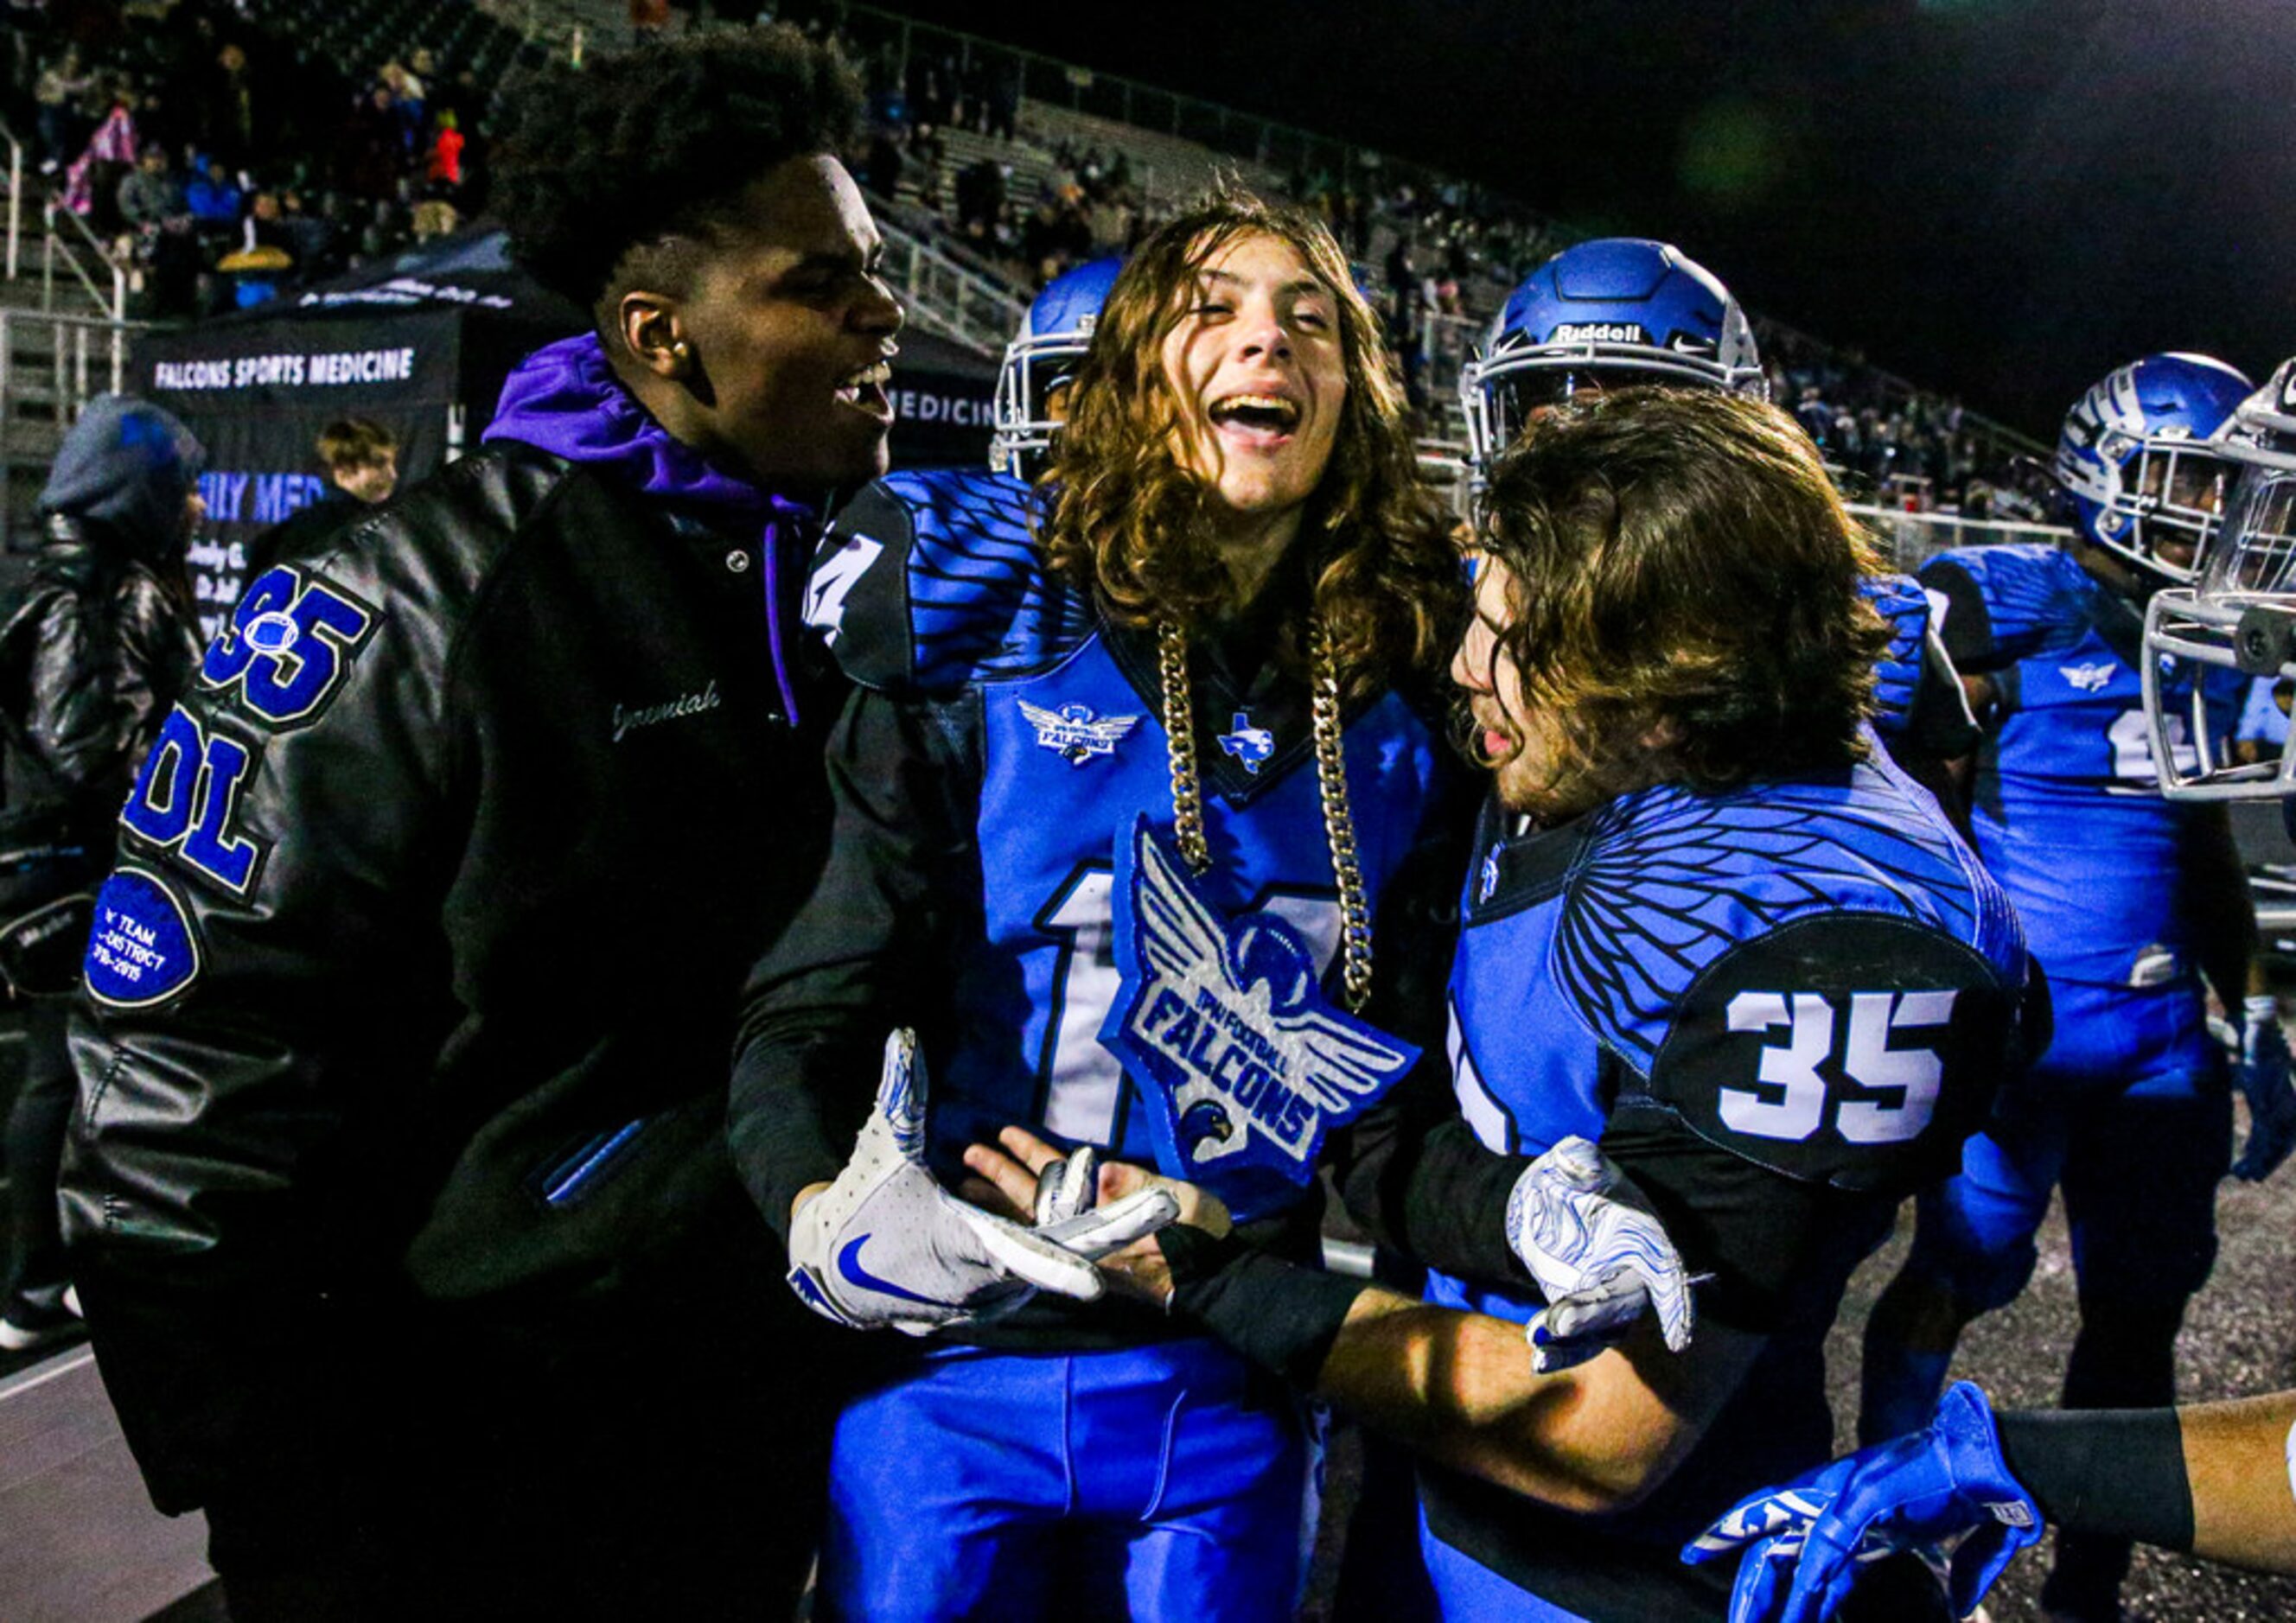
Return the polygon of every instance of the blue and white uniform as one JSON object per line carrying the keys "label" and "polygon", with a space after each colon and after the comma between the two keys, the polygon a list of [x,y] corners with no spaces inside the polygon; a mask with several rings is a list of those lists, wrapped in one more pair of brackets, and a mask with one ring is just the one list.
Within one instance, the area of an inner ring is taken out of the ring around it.
{"label": "blue and white uniform", "polygon": [[[2032,1240],[2055,1184],[2063,1182],[2085,1302],[2102,1294],[2171,1314],[2206,1280],[2215,1257],[2214,1188],[2229,1161],[2230,1102],[2224,1055],[2208,1036],[2200,959],[2211,922],[2192,906],[2195,869],[2212,859],[2216,813],[2160,798],[2141,694],[2141,612],[2096,582],[2070,554],[2045,545],[1955,550],[1931,561],[1921,578],[1946,604],[1942,634],[1957,668],[1990,678],[1995,695],[1976,775],[1974,820],[1978,852],[2011,896],[2052,988],[2055,1040],[1997,1125],[1969,1144],[1963,1174],[1925,1198],[1911,1269],[1942,1283],[1972,1312],[2004,1305],[2021,1291],[2036,1259]],[[1935,1395],[1926,1370],[1894,1379],[1869,1369],[1868,1429],[1926,1412]],[[2221,737],[2231,735],[2243,693],[2236,673],[2210,672],[2207,709]]]}
{"label": "blue and white uniform", "polygon": [[[1767,1337],[1757,1361],[1688,1458],[1640,1508],[1605,1517],[1553,1511],[1431,1464],[1422,1468],[1425,1553],[1447,1618],[1593,1619],[1602,1623],[1721,1617],[1728,1582],[1678,1565],[1679,1545],[1745,1490],[1826,1459],[1832,1445],[1821,1348],[1851,1268],[1882,1235],[1901,1194],[1949,1166],[2018,1059],[2029,967],[2014,914],[1928,797],[1879,753],[1845,772],[1704,794],[1667,784],[1628,795],[1559,829],[1513,833],[1505,813],[1487,812],[1463,901],[1463,930],[1452,979],[1452,1056],[1459,1111],[1489,1149],[1535,1155],[1572,1134],[1595,1138],[1648,1199],[1692,1267],[1715,1275],[1700,1291],[1701,1317]],[[1535,1292],[1488,1290],[1437,1271],[1430,1299],[1523,1322],[1542,1306]]]}
{"label": "blue and white uniform", "polygon": [[[735,1152],[768,1217],[784,1222],[794,1193],[841,1165],[887,1029],[917,1027],[932,1075],[928,1155],[953,1182],[964,1148],[1014,1122],[1064,1146],[1091,1143],[1132,1160],[1156,1160],[1143,1098],[1100,1035],[1120,989],[1111,937],[1111,885],[1140,816],[1168,829],[1174,801],[1155,633],[1106,625],[1084,596],[1046,572],[1021,485],[972,471],[898,475],[865,490],[836,520],[812,578],[808,611],[862,686],[828,751],[840,820],[816,900],[754,974],[733,1098]],[[840,1426],[822,1583],[824,1615],[882,1619],[1069,1614],[1282,1619],[1294,1607],[1312,1516],[1310,1427],[1294,1397],[1220,1345],[1137,1307],[1039,1299],[1013,1316],[923,1344],[857,1341],[857,1356],[896,1354],[882,1385],[848,1409]],[[1231,916],[1262,911],[1289,923],[1328,969],[1340,944],[1336,886],[1319,795],[1304,670],[1271,653],[1285,624],[1304,623],[1305,573],[1291,570],[1230,632],[1195,627],[1189,653],[1212,899]],[[1421,831],[1448,774],[1437,734],[1401,697],[1382,693],[1346,710],[1342,739],[1352,821],[1384,975],[1424,956],[1390,927],[1397,876],[1427,867]],[[1312,1256],[1319,1207],[1310,1183],[1267,1224],[1278,1247]],[[1488,1225],[1503,1254],[1502,1203]]]}

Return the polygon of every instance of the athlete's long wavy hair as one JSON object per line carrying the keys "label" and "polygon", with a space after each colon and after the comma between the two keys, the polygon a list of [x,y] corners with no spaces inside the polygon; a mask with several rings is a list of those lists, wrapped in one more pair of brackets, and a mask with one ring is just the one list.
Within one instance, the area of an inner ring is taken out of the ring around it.
{"label": "athlete's long wavy hair", "polygon": [[[1436,684],[1466,608],[1448,517],[1419,476],[1401,387],[1372,312],[1329,231],[1311,216],[1222,186],[1152,234],[1130,256],[1107,298],[1045,480],[1051,498],[1041,532],[1053,566],[1095,594],[1105,615],[1132,626],[1168,619],[1184,626],[1234,608],[1234,587],[1205,522],[1215,487],[1177,457],[1190,405],[1177,398],[1161,363],[1163,341],[1196,300],[1201,268],[1233,242],[1259,233],[1290,244],[1335,300],[1347,389],[1329,465],[1308,501],[1299,538],[1315,611],[1331,634],[1345,690]],[[1278,657],[1298,660],[1305,627],[1289,627]]]}
{"label": "athlete's long wavy hair", "polygon": [[1860,724],[1873,709],[1874,666],[1890,642],[1887,626],[1859,590],[1879,564],[1805,433],[1778,408],[1717,391],[1639,388],[1596,396],[1543,417],[1494,468],[1479,512],[1479,543],[1511,572],[1508,624],[1496,638],[1520,673],[1523,701],[1551,756],[1540,799],[1575,811],[1648,782],[1674,780],[1709,792],[1757,778],[1846,767],[1866,754]]}

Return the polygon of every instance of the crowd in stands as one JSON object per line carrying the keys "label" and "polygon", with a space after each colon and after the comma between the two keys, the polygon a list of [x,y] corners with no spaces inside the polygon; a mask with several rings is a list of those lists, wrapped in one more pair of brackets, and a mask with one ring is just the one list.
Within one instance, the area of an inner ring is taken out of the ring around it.
{"label": "crowd in stands", "polygon": [[518,41],[462,0],[359,0],[319,18],[307,4],[226,0],[12,0],[7,55],[0,62],[0,112],[22,145],[37,182],[81,219],[129,279],[128,316],[157,321],[209,316],[326,279],[455,226],[483,206],[487,168],[485,107]]}
{"label": "crowd in stands", "polygon": [[[1126,152],[1023,128],[1019,60],[996,52],[860,45],[819,12],[800,20],[814,33],[837,33],[872,86],[873,137],[857,171],[876,196],[921,202],[941,246],[1029,293],[1078,263],[1128,249],[1182,201],[1142,185]],[[1375,161],[1350,178],[1323,169],[1295,168],[1281,189],[1325,218],[1386,316],[1409,395],[1430,433],[1441,437],[1459,369],[1517,282],[1575,235],[1466,181],[1381,180]],[[1848,354],[1770,323],[1758,321],[1775,399],[1794,411],[1857,491],[1901,509],[1948,509],[1996,519],[2043,517],[2046,471],[1952,401],[1923,392]],[[953,154],[949,131],[995,138],[997,147],[972,141]],[[1038,162],[1013,162],[1013,143],[1037,148]]]}
{"label": "crowd in stands", "polygon": [[[41,172],[130,271],[131,315],[168,320],[243,307],[453,229],[484,206],[487,164],[484,110],[518,42],[462,0],[358,0],[316,30],[300,0],[12,0],[4,111]],[[1021,59],[1006,53],[858,45],[819,9],[797,20],[815,34],[838,34],[871,86],[872,132],[855,172],[954,255],[1028,294],[1077,264],[1128,250],[1182,200],[1156,193],[1121,149],[1023,131]],[[1514,283],[1574,236],[1468,182],[1382,177],[1376,159],[1363,159],[1349,176],[1302,166],[1282,189],[1327,219],[1386,315],[1410,396],[1431,435],[1444,437],[1458,371]],[[2038,518],[2045,475],[1962,409],[1791,330],[1758,321],[1775,399],[1797,414],[1833,463],[1890,505]]]}

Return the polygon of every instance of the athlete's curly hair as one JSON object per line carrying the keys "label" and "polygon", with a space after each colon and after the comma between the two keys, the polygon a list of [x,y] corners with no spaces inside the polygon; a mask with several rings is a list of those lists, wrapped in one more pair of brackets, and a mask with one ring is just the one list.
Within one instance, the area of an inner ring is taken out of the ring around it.
{"label": "athlete's curly hair", "polygon": [[[1331,634],[1344,688],[1355,694],[1386,684],[1419,686],[1435,684],[1465,607],[1449,520],[1419,476],[1401,389],[1373,314],[1329,231],[1312,217],[1224,184],[1148,236],[1128,258],[1103,308],[1045,479],[1051,499],[1042,534],[1054,566],[1095,592],[1104,613],[1122,624],[1199,620],[1232,607],[1235,590],[1205,521],[1215,488],[1175,456],[1186,408],[1167,381],[1162,343],[1197,298],[1201,268],[1232,242],[1259,233],[1291,245],[1335,299],[1347,389],[1330,463],[1308,504],[1299,538],[1316,613]],[[1301,627],[1291,627],[1278,657],[1297,660]]]}
{"label": "athlete's curly hair", "polygon": [[[836,152],[851,140],[865,102],[860,83],[832,47],[810,41],[791,27],[781,26],[737,33],[693,36],[595,59],[581,70],[557,64],[526,79],[508,95],[493,195],[518,260],[545,283],[594,314],[606,307],[626,260],[668,237],[710,238],[729,221],[734,201],[746,187],[787,159]],[[672,280],[691,273],[690,258],[652,256],[645,274]]]}
{"label": "athlete's curly hair", "polygon": [[1642,388],[1596,395],[1543,417],[1494,468],[1479,511],[1479,544],[1511,573],[1507,623],[1496,638],[1520,673],[1523,702],[1551,757],[1541,798],[1578,810],[1644,782],[1668,780],[1713,791],[1754,778],[1843,768],[1866,755],[1860,724],[1873,708],[1874,666],[1890,642],[1887,626],[1859,589],[1879,570],[1874,551],[1843,505],[1808,437],[1778,408],[1716,391]]}

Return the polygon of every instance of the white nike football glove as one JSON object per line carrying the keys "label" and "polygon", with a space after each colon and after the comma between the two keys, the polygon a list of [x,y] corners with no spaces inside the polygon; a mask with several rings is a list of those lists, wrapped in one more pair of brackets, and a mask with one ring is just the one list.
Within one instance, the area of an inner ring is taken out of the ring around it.
{"label": "white nike football glove", "polygon": [[1178,1214],[1177,1201],[1163,1189],[1144,1190],[1103,1209],[1088,1209],[1089,1180],[1081,1199],[1069,1192],[1064,1220],[1041,1233],[971,1206],[940,1186],[924,1163],[927,1078],[914,1032],[903,1028],[889,1037],[875,1106],[858,1135],[854,1153],[834,1183],[796,1212],[790,1240],[791,1287],[814,1311],[852,1328],[895,1327],[913,1335],[1010,1313],[1042,1288],[1084,1301],[1099,1297],[1104,1283],[1093,1260],[1164,1227]]}
{"label": "white nike football glove", "polygon": [[1623,1338],[1644,1311],[1655,1311],[1667,1348],[1678,1353],[1691,1340],[1694,1316],[1689,1283],[1682,1260],[1656,1217],[1606,1194],[1621,1175],[1589,1140],[1572,1135],[1540,1156],[1519,1178],[1510,1198],[1507,1217],[1510,1244],[1538,1280],[1548,1305],[1525,1326],[1538,1373],[1555,1373],[1585,1362]]}

